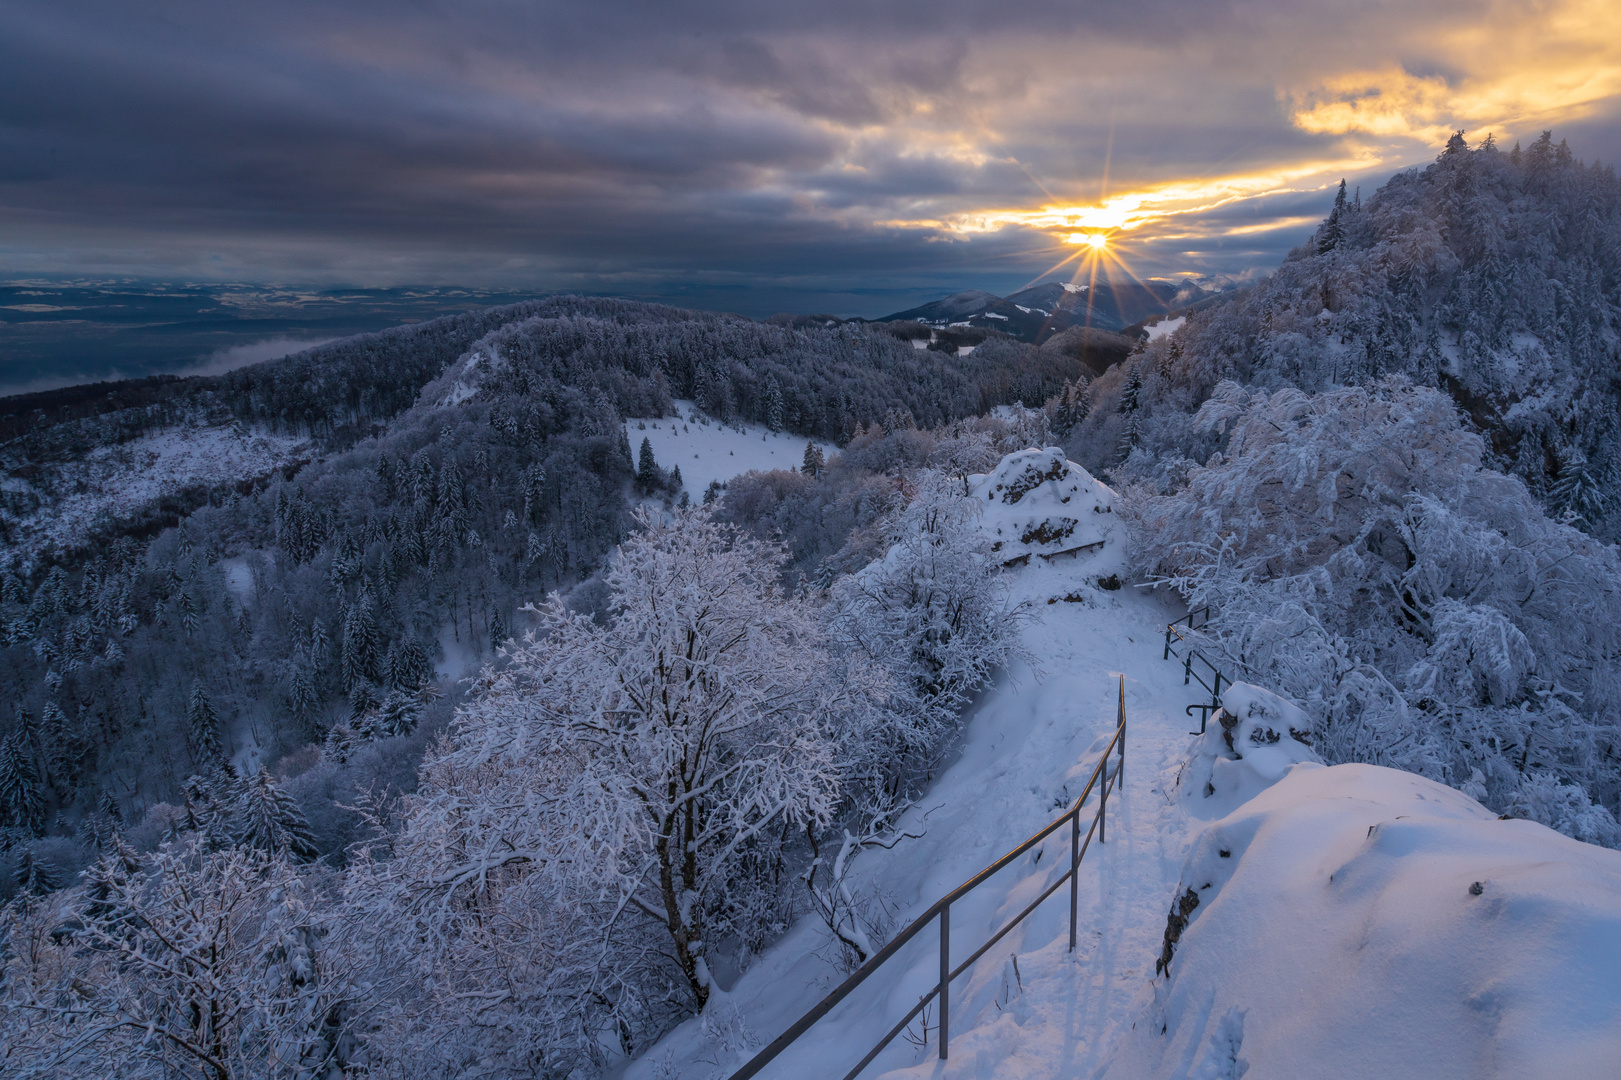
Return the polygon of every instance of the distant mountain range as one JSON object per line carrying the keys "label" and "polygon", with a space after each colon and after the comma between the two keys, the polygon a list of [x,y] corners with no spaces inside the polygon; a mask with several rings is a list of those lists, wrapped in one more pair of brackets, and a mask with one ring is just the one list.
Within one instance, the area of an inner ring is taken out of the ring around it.
{"label": "distant mountain range", "polygon": [[1039,343],[1074,326],[1119,332],[1153,316],[1194,304],[1212,294],[1196,285],[1159,280],[1116,282],[1101,278],[1092,285],[1048,281],[1002,298],[981,290],[966,291],[876,320],[880,322],[915,321],[939,328],[956,325],[998,330],[1021,340]]}

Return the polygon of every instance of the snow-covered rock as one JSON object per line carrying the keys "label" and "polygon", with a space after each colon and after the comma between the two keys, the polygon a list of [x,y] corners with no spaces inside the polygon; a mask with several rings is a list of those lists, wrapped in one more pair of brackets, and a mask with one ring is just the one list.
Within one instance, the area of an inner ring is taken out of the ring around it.
{"label": "snow-covered rock", "polygon": [[1184,797],[1193,801],[1190,808],[1196,816],[1207,819],[1230,811],[1281,779],[1294,764],[1322,761],[1310,746],[1311,719],[1296,706],[1266,689],[1244,683],[1234,683],[1222,689],[1221,708],[1211,718],[1204,735],[1195,741],[1181,786]]}
{"label": "snow-covered rock", "polygon": [[1193,844],[1173,905],[1172,930],[1180,933],[1166,976],[1144,998],[1139,1018],[1104,1075],[1109,1077],[1348,1078],[1600,1077],[1621,1072],[1621,853],[1574,841],[1530,821],[1504,820],[1456,790],[1404,771],[1350,763],[1329,768],[1308,762],[1291,766],[1281,780],[1202,832]]}
{"label": "snow-covered rock", "polygon": [[991,473],[969,476],[969,492],[982,503],[981,525],[997,556],[1008,566],[1028,565],[1033,555],[1047,561],[1099,552],[1112,543],[1118,549],[1123,530],[1114,509],[1115,494],[1080,466],[1065,459],[1062,449],[1030,449],[1007,455]]}

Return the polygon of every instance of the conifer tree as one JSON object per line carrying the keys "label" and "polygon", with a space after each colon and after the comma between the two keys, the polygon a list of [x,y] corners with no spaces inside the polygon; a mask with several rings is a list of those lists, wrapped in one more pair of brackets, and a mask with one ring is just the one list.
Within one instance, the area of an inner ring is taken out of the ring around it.
{"label": "conifer tree", "polygon": [[232,840],[238,846],[306,862],[319,857],[319,851],[307,821],[292,797],[279,787],[266,769],[243,779],[235,802]]}
{"label": "conifer tree", "polygon": [[645,494],[650,494],[660,486],[659,468],[656,463],[649,439],[644,436],[639,452],[635,480],[638,490]]}
{"label": "conifer tree", "polygon": [[351,688],[358,682],[374,679],[377,674],[378,631],[370,593],[363,590],[349,610],[344,622],[342,648],[342,675],[345,686]]}
{"label": "conifer tree", "polygon": [[42,829],[44,817],[44,800],[41,780],[20,732],[15,732],[0,745],[0,827],[6,826],[23,829],[38,835]]}
{"label": "conifer tree", "polygon": [[773,378],[767,383],[766,398],[766,420],[768,428],[774,432],[783,430],[785,406],[781,389],[777,381]]}
{"label": "conifer tree", "polygon": [[39,858],[30,846],[24,850],[17,873],[18,883],[22,893],[33,896],[43,896],[61,887],[60,876],[56,868],[48,859]]}
{"label": "conifer tree", "polygon": [[801,468],[801,472],[806,475],[815,476],[820,474],[825,468],[825,457],[822,450],[812,441],[807,441]]}
{"label": "conifer tree", "polygon": [[193,754],[197,763],[205,766],[222,758],[223,754],[217,714],[201,681],[195,680],[189,697],[187,712],[187,732]]}

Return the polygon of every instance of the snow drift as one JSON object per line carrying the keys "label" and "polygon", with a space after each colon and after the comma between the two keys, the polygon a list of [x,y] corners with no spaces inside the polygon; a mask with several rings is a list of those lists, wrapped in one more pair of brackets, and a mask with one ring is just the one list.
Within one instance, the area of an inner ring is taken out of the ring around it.
{"label": "snow drift", "polygon": [[1173,919],[1185,922],[1168,969],[1104,1075],[1112,1077],[1422,1077],[1426,1078],[1615,1076],[1621,1053],[1621,853],[1581,843],[1527,820],[1503,820],[1454,789],[1402,771],[1354,763],[1327,768],[1310,761],[1290,767],[1283,779],[1207,829],[1195,840],[1174,901]]}

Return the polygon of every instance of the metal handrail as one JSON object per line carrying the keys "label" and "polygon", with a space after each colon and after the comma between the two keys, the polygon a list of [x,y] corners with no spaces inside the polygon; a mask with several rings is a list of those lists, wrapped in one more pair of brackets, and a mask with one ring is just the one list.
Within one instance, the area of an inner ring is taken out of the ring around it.
{"label": "metal handrail", "polygon": [[[940,974],[938,982],[843,1078],[853,1080],[931,1003],[939,998],[938,1053],[941,1060],[948,1058],[950,984],[1066,882],[1070,883],[1070,952],[1077,947],[1078,869],[1095,833],[1100,844],[1105,843],[1107,797],[1123,774],[1126,727],[1124,700],[1124,676],[1120,676],[1117,727],[1081,793],[1070,810],[936,902],[868,960],[860,968],[733,1074],[728,1080],[748,1080],[771,1062],[938,917]],[[1069,868],[1036,899],[954,969],[949,962],[950,906],[1064,825],[1071,823],[1071,858]],[[1081,808],[1102,776],[1097,808],[1083,842],[1079,825]],[[1118,756],[1114,770],[1106,768],[1111,752]]]}
{"label": "metal handrail", "polygon": [[[1184,661],[1184,686],[1195,680],[1212,695],[1210,703],[1198,703],[1188,706],[1185,711],[1189,716],[1195,708],[1201,711],[1201,725],[1199,731],[1188,734],[1204,735],[1210,715],[1221,707],[1221,690],[1224,680],[1230,688],[1233,679],[1226,676],[1177,629],[1178,624],[1185,623],[1190,633],[1198,629],[1194,622],[1202,615],[1205,625],[1209,623],[1210,610],[1208,606],[1188,612],[1187,616],[1167,624],[1162,659],[1178,658]],[[1204,665],[1212,681],[1207,681],[1204,674],[1195,668],[1196,663]],[[1173,647],[1173,638],[1183,644],[1185,652],[1179,653]]]}

